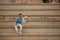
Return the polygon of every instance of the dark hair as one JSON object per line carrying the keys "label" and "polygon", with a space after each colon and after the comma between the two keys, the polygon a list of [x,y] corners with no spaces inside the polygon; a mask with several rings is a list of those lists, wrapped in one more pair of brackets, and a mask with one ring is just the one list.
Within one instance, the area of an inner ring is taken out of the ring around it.
{"label": "dark hair", "polygon": [[19,16],[23,14],[21,13],[19,13]]}

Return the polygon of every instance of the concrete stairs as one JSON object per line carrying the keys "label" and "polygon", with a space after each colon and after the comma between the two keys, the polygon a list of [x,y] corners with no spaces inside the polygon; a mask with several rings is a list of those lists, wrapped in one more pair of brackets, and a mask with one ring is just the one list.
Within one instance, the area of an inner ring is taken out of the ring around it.
{"label": "concrete stairs", "polygon": [[[30,4],[32,5],[28,4],[0,4],[0,40],[60,40],[60,4]],[[24,15],[22,16],[26,16],[27,15],[28,16],[27,23],[26,22],[23,26],[23,33],[21,34],[16,34],[14,27],[15,21],[15,19],[20,12]]]}

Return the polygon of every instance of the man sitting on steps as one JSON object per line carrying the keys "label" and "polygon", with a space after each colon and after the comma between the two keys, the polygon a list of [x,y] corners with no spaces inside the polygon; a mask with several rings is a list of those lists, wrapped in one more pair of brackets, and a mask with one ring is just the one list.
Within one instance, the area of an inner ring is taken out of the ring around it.
{"label": "man sitting on steps", "polygon": [[[16,32],[20,34],[22,33],[22,23],[24,19],[22,16],[21,12],[16,19],[16,23],[15,28]],[[24,17],[27,18],[27,17],[28,16]],[[18,29],[18,27],[19,27],[19,28]]]}

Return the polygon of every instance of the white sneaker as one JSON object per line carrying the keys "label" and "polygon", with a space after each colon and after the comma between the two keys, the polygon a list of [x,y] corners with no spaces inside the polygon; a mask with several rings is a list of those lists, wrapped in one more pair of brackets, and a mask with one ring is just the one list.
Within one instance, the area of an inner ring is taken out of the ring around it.
{"label": "white sneaker", "polygon": [[18,33],[21,34],[22,34],[22,32]]}
{"label": "white sneaker", "polygon": [[17,33],[18,35],[18,32]]}

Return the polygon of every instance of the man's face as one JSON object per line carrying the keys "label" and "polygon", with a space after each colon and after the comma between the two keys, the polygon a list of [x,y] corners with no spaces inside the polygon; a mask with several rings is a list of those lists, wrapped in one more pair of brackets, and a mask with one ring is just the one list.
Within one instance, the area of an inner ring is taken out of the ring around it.
{"label": "man's face", "polygon": [[22,15],[18,16],[21,17],[22,17]]}

